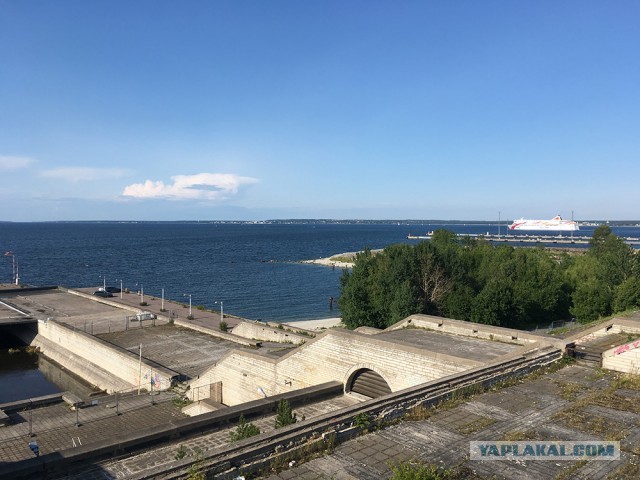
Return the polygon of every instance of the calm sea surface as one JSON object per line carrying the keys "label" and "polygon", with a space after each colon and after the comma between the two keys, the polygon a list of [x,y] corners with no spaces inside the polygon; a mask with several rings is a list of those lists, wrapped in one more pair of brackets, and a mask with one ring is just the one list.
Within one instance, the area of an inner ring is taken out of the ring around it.
{"label": "calm sea surface", "polygon": [[[403,224],[309,225],[180,223],[0,223],[0,254],[11,250],[17,258],[21,282],[30,285],[62,285],[70,287],[102,286],[104,276],[108,285],[119,286],[121,278],[124,286],[134,290],[142,285],[146,294],[159,296],[163,287],[167,299],[186,302],[190,293],[194,304],[218,309],[214,302],[223,300],[225,312],[246,318],[274,321],[292,321],[340,316],[339,309],[329,309],[329,297],[338,298],[341,270],[298,262],[367,248],[378,249],[396,243],[417,243],[406,238],[408,234],[419,235],[442,227],[458,233],[498,233],[498,225],[407,225]],[[0,403],[67,390],[81,394],[87,387],[78,384],[44,359],[24,354],[8,354],[0,338]],[[12,277],[12,258],[4,255],[0,260],[0,282],[10,282]],[[620,236],[640,237],[640,228],[623,227],[612,229]],[[591,235],[594,228],[584,227],[577,235]],[[501,225],[501,233],[506,233],[506,225]]]}

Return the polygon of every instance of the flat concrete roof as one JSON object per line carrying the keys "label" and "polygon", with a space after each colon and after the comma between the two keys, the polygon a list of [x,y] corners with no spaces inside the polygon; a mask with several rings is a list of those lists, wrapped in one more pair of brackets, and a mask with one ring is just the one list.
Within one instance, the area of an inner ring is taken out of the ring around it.
{"label": "flat concrete roof", "polygon": [[215,363],[229,351],[243,347],[237,344],[186,328],[173,325],[164,325],[151,328],[140,328],[96,335],[102,339],[138,354],[140,345],[142,345],[142,356],[191,378],[195,378]]}
{"label": "flat concrete roof", "polygon": [[64,322],[73,317],[81,316],[85,318],[99,315],[103,317],[116,317],[120,319],[132,314],[126,310],[115,307],[67,293],[61,290],[45,290],[41,291],[30,291],[2,294],[1,296],[20,308],[30,311],[33,316],[42,319],[49,317]]}
{"label": "flat concrete roof", "polygon": [[377,334],[372,337],[416,347],[430,351],[477,361],[489,361],[522,348],[521,345],[474,338],[417,328],[406,328]]}

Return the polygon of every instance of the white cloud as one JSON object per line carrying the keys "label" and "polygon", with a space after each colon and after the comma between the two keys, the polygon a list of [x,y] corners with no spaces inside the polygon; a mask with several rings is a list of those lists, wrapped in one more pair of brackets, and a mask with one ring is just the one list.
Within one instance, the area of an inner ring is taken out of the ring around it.
{"label": "white cloud", "polygon": [[175,199],[179,200],[188,199],[223,200],[237,194],[241,186],[259,182],[255,178],[239,176],[234,174],[208,173],[202,173],[193,175],[178,175],[171,177],[173,184],[166,184],[162,181],[147,180],[143,183],[133,184],[124,188],[123,196],[139,198],[154,198]]}
{"label": "white cloud", "polygon": [[35,163],[35,160],[28,157],[14,156],[0,156],[0,171],[12,171],[22,169],[27,167],[33,163]]}
{"label": "white cloud", "polygon": [[76,167],[62,167],[43,171],[39,174],[44,177],[59,179],[74,183],[99,180],[107,178],[119,178],[128,174],[130,172],[126,169],[108,168]]}

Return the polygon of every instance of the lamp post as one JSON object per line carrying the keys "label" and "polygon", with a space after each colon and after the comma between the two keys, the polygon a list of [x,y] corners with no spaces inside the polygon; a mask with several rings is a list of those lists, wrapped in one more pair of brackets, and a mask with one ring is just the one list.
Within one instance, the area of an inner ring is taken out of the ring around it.
{"label": "lamp post", "polygon": [[165,311],[164,304],[164,288],[162,288],[161,293],[161,311],[163,312]]}
{"label": "lamp post", "polygon": [[191,320],[192,316],[192,295],[190,294],[183,294],[183,296],[188,296],[189,298],[189,317]]}
{"label": "lamp post", "polygon": [[140,285],[141,285],[141,302],[140,302],[142,306],[144,303],[144,290],[142,282]]}
{"label": "lamp post", "polygon": [[123,280],[121,279],[119,280],[115,280],[120,282],[120,298],[122,301],[123,297]]}
{"label": "lamp post", "polygon": [[221,320],[219,321],[224,321],[224,314],[223,305],[223,301],[216,301],[215,304],[219,303],[221,307],[220,310],[220,314]]}
{"label": "lamp post", "polygon": [[103,279],[103,291],[106,291],[106,276],[103,275],[101,276],[98,277]]}

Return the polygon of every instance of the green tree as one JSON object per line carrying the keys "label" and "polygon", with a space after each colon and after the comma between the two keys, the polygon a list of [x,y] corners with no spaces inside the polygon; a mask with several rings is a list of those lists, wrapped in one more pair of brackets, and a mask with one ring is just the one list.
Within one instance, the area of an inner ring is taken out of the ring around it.
{"label": "green tree", "polygon": [[500,326],[509,326],[514,314],[513,293],[509,282],[504,280],[494,279],[488,283],[479,294],[475,297],[471,313],[471,320],[478,323]]}
{"label": "green tree", "polygon": [[621,283],[615,290],[613,304],[613,310],[616,312],[620,312],[628,309],[640,307],[640,279],[635,276],[631,276]]}
{"label": "green tree", "polygon": [[374,260],[371,251],[368,249],[357,254],[355,258],[354,265],[351,271],[345,269],[340,280],[341,286],[340,305],[343,321],[348,328],[354,329],[360,326],[372,326],[379,327],[383,325],[374,308],[369,285],[370,285],[374,267]]}
{"label": "green tree", "polygon": [[296,423],[297,419],[297,415],[293,412],[289,403],[286,399],[283,399],[278,402],[276,415],[275,422],[275,428],[277,429]]}
{"label": "green tree", "polygon": [[581,323],[586,323],[596,320],[601,317],[606,316],[610,314],[613,297],[610,286],[596,279],[590,279],[590,280],[579,284],[572,296],[572,300],[573,304],[570,310],[571,314]]}

